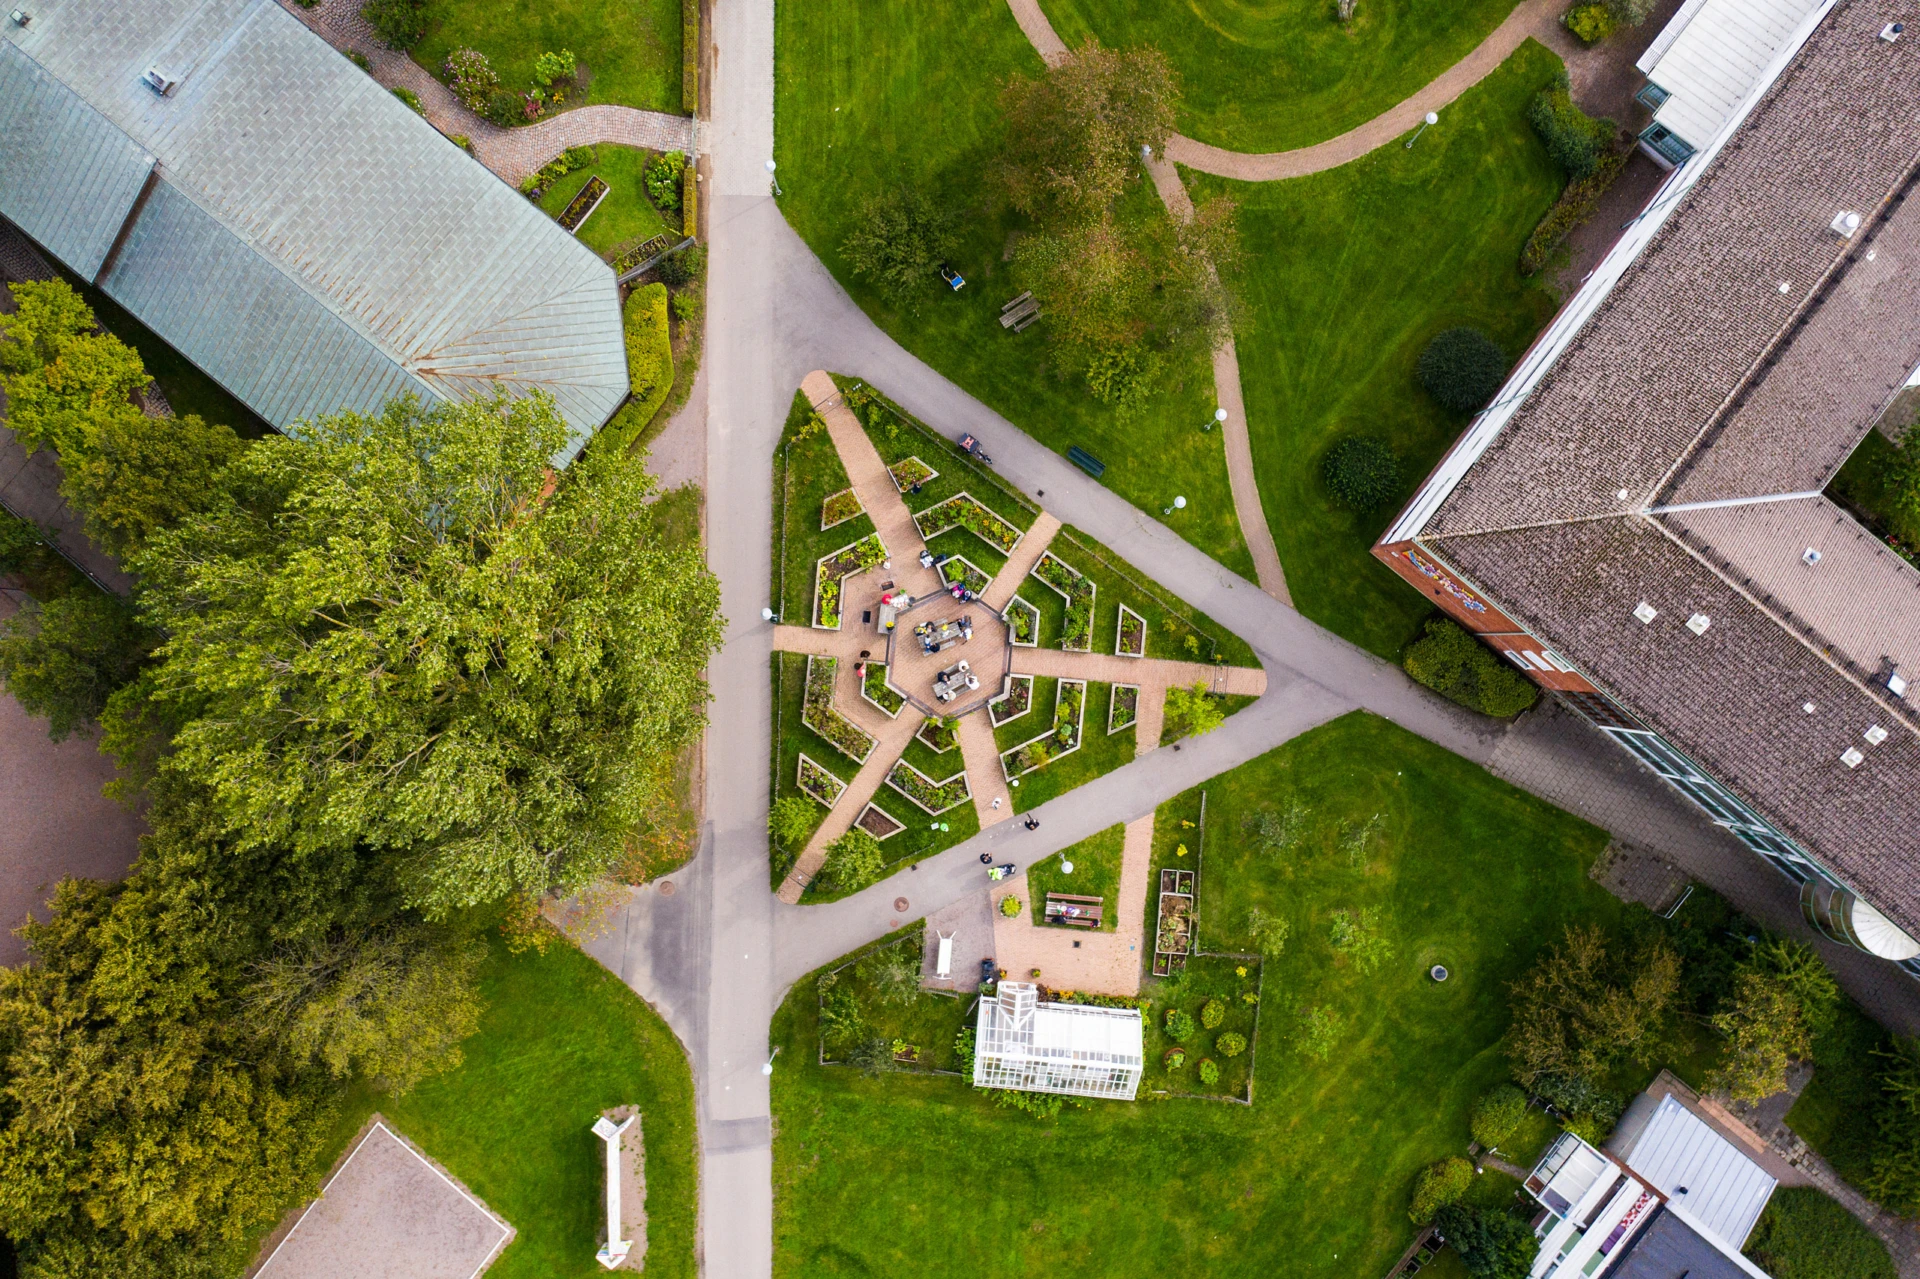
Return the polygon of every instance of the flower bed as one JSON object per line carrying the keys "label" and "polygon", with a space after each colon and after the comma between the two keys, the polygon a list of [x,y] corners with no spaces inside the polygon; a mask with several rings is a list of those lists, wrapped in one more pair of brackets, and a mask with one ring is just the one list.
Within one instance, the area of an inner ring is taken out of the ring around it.
{"label": "flower bed", "polygon": [[997,727],[1028,713],[1031,708],[1033,676],[1016,674],[1010,676],[1006,694],[988,703],[988,709],[993,725]]}
{"label": "flower bed", "polygon": [[1087,685],[1084,680],[1060,679],[1056,687],[1056,702],[1052,727],[1047,732],[1000,754],[1003,772],[1008,780],[1024,775],[1077,750],[1082,742],[1082,725]]}
{"label": "flower bed", "polygon": [[1003,612],[1002,619],[1009,628],[1010,643],[1016,646],[1036,647],[1039,624],[1039,613],[1036,607],[1016,594]]}
{"label": "flower bed", "polygon": [[904,824],[870,802],[856,819],[854,825],[882,841],[906,829]]}
{"label": "flower bed", "polygon": [[1023,536],[1020,530],[982,505],[968,493],[962,492],[916,515],[915,520],[923,538],[929,539],[954,527],[964,528],[1004,554],[1011,553]]}
{"label": "flower bed", "polygon": [[841,593],[843,579],[847,576],[879,567],[886,557],[887,552],[876,532],[822,558],[817,562],[814,627],[838,630],[841,624]]}
{"label": "flower bed", "polygon": [[940,564],[941,579],[949,584],[957,582],[976,595],[984,592],[991,579],[983,570],[961,556],[955,556]]}
{"label": "flower bed", "polygon": [[875,739],[839,712],[833,705],[833,687],[838,659],[809,655],[804,691],[802,719],[805,725],[837,749],[856,761],[863,763],[876,745]]}
{"label": "flower bed", "polygon": [[936,753],[945,753],[957,747],[957,720],[930,715],[922,723],[916,734],[916,738]]}
{"label": "flower bed", "polygon": [[831,809],[845,789],[846,784],[819,764],[802,753],[799,757],[796,784],[801,791]]}
{"label": "flower bed", "polygon": [[1157,976],[1168,976],[1183,969],[1192,947],[1194,872],[1173,868],[1163,868],[1160,873],[1160,889],[1157,913],[1155,951],[1152,972]]}
{"label": "flower bed", "polygon": [[1091,652],[1091,627],[1096,591],[1094,582],[1047,551],[1041,557],[1031,575],[1063,597],[1067,602],[1061,647],[1064,651]]}
{"label": "flower bed", "polygon": [[1145,656],[1147,631],[1145,619],[1122,603],[1118,608],[1116,626],[1115,655],[1126,657],[1140,658]]}
{"label": "flower bed", "polygon": [[591,177],[569,203],[556,222],[564,229],[577,235],[579,228],[595,210],[610,191],[608,184],[597,174]]}
{"label": "flower bed", "polygon": [[1111,695],[1108,730],[1109,734],[1131,727],[1136,723],[1139,690],[1137,686],[1115,684]]}
{"label": "flower bed", "polygon": [[970,789],[964,771],[937,783],[903,760],[896,763],[888,775],[886,782],[930,815],[938,815],[971,799]]}
{"label": "flower bed", "polygon": [[905,704],[905,698],[887,683],[888,667],[876,662],[867,662],[861,690],[863,698],[880,710],[890,718],[896,717]]}
{"label": "flower bed", "polygon": [[912,456],[894,464],[888,470],[898,490],[904,492],[909,490],[917,484],[923,485],[940,474],[916,456]]}
{"label": "flower bed", "polygon": [[853,489],[848,488],[830,495],[822,501],[821,530],[825,531],[859,516],[864,509]]}

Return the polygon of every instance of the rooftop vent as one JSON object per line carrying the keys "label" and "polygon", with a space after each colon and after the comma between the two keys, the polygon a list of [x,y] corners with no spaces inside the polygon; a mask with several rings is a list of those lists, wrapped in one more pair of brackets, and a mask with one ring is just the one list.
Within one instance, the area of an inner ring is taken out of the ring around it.
{"label": "rooftop vent", "polygon": [[1841,211],[1835,216],[1830,224],[1830,229],[1842,239],[1850,239],[1861,226],[1861,216],[1855,211]]}
{"label": "rooftop vent", "polygon": [[1817,708],[1816,704],[1811,701],[1803,702],[1802,708],[1804,713],[1808,714],[1812,714],[1816,712]]}
{"label": "rooftop vent", "polygon": [[1840,755],[1840,762],[1850,769],[1855,768],[1865,759],[1864,755],[1856,748],[1850,746]]}
{"label": "rooftop vent", "polygon": [[1868,728],[1863,735],[1868,744],[1877,746],[1889,736],[1888,730],[1876,723]]}
{"label": "rooftop vent", "polygon": [[1809,566],[1816,565],[1822,559],[1822,554],[1817,548],[1809,547],[1803,551],[1802,558],[1803,562]]}
{"label": "rooftop vent", "polygon": [[1888,691],[1894,696],[1904,698],[1909,682],[1896,666],[1888,672],[1885,681]]}
{"label": "rooftop vent", "polygon": [[1778,284],[1778,292],[1784,295],[1790,292],[1791,288],[1790,282],[1781,280]]}
{"label": "rooftop vent", "polygon": [[178,81],[176,77],[154,65],[142,73],[142,81],[163,97],[170,95],[177,86]]}
{"label": "rooftop vent", "polygon": [[1891,43],[1899,39],[1904,29],[1904,24],[1897,21],[1889,23],[1882,28],[1878,37],[1885,42]]}
{"label": "rooftop vent", "polygon": [[1711,620],[1709,616],[1702,613],[1695,613],[1686,622],[1686,627],[1696,635],[1703,635],[1711,625]]}
{"label": "rooftop vent", "polygon": [[9,17],[15,25],[25,28],[30,24],[31,17],[24,9],[16,8],[10,12]]}
{"label": "rooftop vent", "polygon": [[1646,601],[1641,601],[1633,611],[1633,616],[1643,624],[1650,624],[1658,615],[1658,610]]}

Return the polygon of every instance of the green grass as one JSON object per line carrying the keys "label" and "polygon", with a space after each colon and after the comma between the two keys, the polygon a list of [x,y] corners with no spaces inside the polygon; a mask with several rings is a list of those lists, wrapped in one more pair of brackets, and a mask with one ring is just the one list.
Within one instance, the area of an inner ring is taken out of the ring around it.
{"label": "green grass", "polygon": [[564,940],[555,940],[544,954],[511,955],[495,936],[481,976],[487,1007],[478,1034],[463,1042],[464,1064],[397,1098],[355,1089],[334,1133],[335,1154],[375,1109],[517,1229],[517,1238],[487,1272],[491,1279],[584,1279],[602,1273],[595,1260],[604,1172],[602,1146],[589,1127],[602,1110],[627,1103],[639,1105],[646,1152],[647,1274],[694,1277],[697,1191],[692,1078],[680,1044],[657,1014],[600,965]]}
{"label": "green grass", "polygon": [[594,175],[602,178],[611,189],[594,212],[579,229],[576,237],[602,256],[630,241],[643,240],[658,234],[677,234],[677,228],[655,208],[645,192],[644,166],[656,153],[639,148],[602,144],[597,149],[599,158],[594,167],[564,176],[539,200],[539,207],[556,220],[574,197]]}
{"label": "green grass", "polygon": [[[1174,531],[1242,576],[1253,577],[1251,561],[1235,520],[1220,433],[1201,431],[1215,407],[1210,365],[1202,359],[1166,370],[1163,388],[1139,418],[1122,423],[1077,380],[1062,378],[1048,357],[1045,321],[1015,336],[998,325],[1001,305],[1019,291],[1002,256],[1024,221],[1004,207],[991,182],[1000,125],[996,100],[1001,83],[1014,72],[1037,73],[1042,67],[1005,5],[993,0],[935,0],[910,6],[879,0],[843,0],[832,4],[783,4],[776,7],[776,138],[784,215],[856,301],[901,344],[1044,444],[1062,453],[1078,444],[1108,463],[1103,481],[1120,496],[1155,515],[1178,494],[1190,505],[1165,521]],[[951,259],[968,281],[958,294],[930,286],[920,313],[908,315],[886,305],[850,272],[839,249],[865,196],[899,183],[919,185],[964,215],[962,243]],[[1127,217],[1163,216],[1149,187],[1141,181],[1124,202]]]}
{"label": "green grass", "polygon": [[[804,397],[796,392],[783,434],[773,458],[774,543],[772,553],[781,621],[796,625],[810,625],[813,615],[817,560],[874,532],[872,518],[864,513],[823,532],[820,527],[822,504],[827,497],[849,486],[848,476],[828,433],[821,429],[805,439],[796,438],[812,412]],[[843,625],[858,625],[857,620],[843,619]]]}
{"label": "green grass", "polygon": [[1183,4],[1142,4],[1108,0],[1043,0],[1043,6],[1060,37],[1075,48],[1091,36],[1110,48],[1155,47],[1165,54],[1179,73],[1186,93],[1178,117],[1179,130],[1199,140],[1239,151],[1276,151],[1311,145],[1361,124],[1402,100],[1466,55],[1508,15],[1512,0],[1463,0],[1445,5],[1408,0],[1361,0],[1350,24],[1337,22],[1333,0],[1190,0]]}
{"label": "green grass", "polygon": [[[896,1063],[898,1069],[912,1071],[954,1071],[960,1067],[954,1044],[959,1031],[974,1022],[967,1014],[973,1006],[973,997],[922,991],[908,1004],[888,1004],[875,996],[875,987],[862,970],[860,958],[897,946],[916,956],[924,953],[924,925],[918,925],[887,937],[838,962],[832,970],[834,983],[850,989],[861,1011],[863,1027],[857,1038],[879,1037],[889,1041],[900,1039],[920,1050],[917,1064]],[[826,1055],[830,1063],[854,1045],[849,1041],[827,1045]],[[818,994],[818,980],[801,983],[796,989]]]}
{"label": "green grass", "polygon": [[[815,1276],[950,1273],[986,1279],[1047,1273],[1118,1276],[1347,1276],[1381,1274],[1413,1234],[1404,1209],[1416,1170],[1466,1147],[1470,1102],[1507,1073],[1497,1044],[1507,1022],[1505,989],[1571,921],[1617,925],[1629,911],[1586,877],[1606,835],[1494,779],[1479,769],[1380,720],[1355,713],[1209,782],[1202,891],[1203,945],[1242,948],[1246,908],[1256,903],[1287,916],[1295,929],[1284,953],[1265,961],[1253,1107],[1180,1099],[1068,1109],[1050,1124],[1001,1108],[956,1079],[896,1075],[875,1079],[812,1065],[817,1032],[811,983],[802,982],[774,1020],[773,1041],[785,1047],[774,1081],[776,1275]],[[1340,961],[1326,943],[1326,916],[1333,907],[1370,905],[1384,909],[1397,954],[1369,979]],[[1312,831],[1292,858],[1264,860],[1246,848],[1239,823],[1255,809],[1293,795],[1310,807]],[[1300,1006],[1334,1006],[1348,1029],[1324,1063],[1303,1057],[1293,1043]],[[1384,812],[1377,843],[1357,867],[1342,848],[1342,831]],[[1159,840],[1187,837],[1178,812],[1199,813],[1196,794],[1163,809]],[[1456,976],[1442,988],[1424,978],[1425,965],[1444,957]],[[964,1227],[956,1225],[955,1188],[965,1195]],[[1239,980],[1233,964],[1205,980]]]}
{"label": "green grass", "polygon": [[1885,1244],[1836,1200],[1811,1187],[1783,1187],[1773,1194],[1745,1250],[1773,1279],[1895,1279],[1897,1271]]}
{"label": "green grass", "polygon": [[535,60],[544,52],[570,49],[587,70],[586,104],[608,103],[669,112],[685,112],[682,100],[682,20],[679,0],[430,0],[431,27],[412,55],[416,62],[443,80],[445,58],[458,47],[473,47],[487,56],[505,88],[521,92],[532,89]]}
{"label": "green grass", "polygon": [[1826,495],[1852,510],[1869,528],[1904,547],[1910,554],[1920,550],[1920,520],[1889,502],[1884,477],[1884,469],[1895,453],[1895,447],[1876,429],[1869,433],[1829,484]]}
{"label": "green grass", "polygon": [[1814,1036],[1814,1076],[1787,1115],[1787,1125],[1830,1163],[1838,1174],[1857,1186],[1867,1178],[1878,1139],[1876,1116],[1882,1104],[1880,1080],[1885,1064],[1877,1053],[1890,1047],[1889,1033],[1846,1000],[1831,1026]]}
{"label": "green grass", "polygon": [[[1481,327],[1515,359],[1554,310],[1549,293],[1517,274],[1517,255],[1528,233],[1557,195],[1562,181],[1522,117],[1527,102],[1561,67],[1554,54],[1530,40],[1482,83],[1466,93],[1411,150],[1393,144],[1329,172],[1282,182],[1250,184],[1189,175],[1197,198],[1227,196],[1238,202],[1247,262],[1238,291],[1247,312],[1236,341],[1258,481],[1294,602],[1307,617],[1391,660],[1415,634],[1431,606],[1367,553],[1372,542],[1466,424],[1428,399],[1414,377],[1418,355],[1434,333],[1457,324]],[[1334,441],[1353,432],[1387,439],[1401,458],[1401,488],[1392,505],[1361,515],[1334,506],[1318,475],[1323,455]]]}
{"label": "green grass", "polygon": [[[1011,791],[1013,812],[1020,813],[1036,808],[1073,789],[1133,761],[1136,747],[1135,734],[1129,730],[1109,735],[1105,732],[1112,688],[1108,683],[1088,682],[1085,695],[1080,748],[1020,777]],[[1016,735],[1016,743],[1038,736],[1052,724],[1054,689],[1049,686],[1042,701],[1041,680],[1035,679],[1035,711],[1012,723],[1027,726],[1024,733]]]}
{"label": "green grass", "polygon": [[[1098,931],[1112,932],[1117,928],[1117,901],[1125,833],[1125,825],[1115,825],[1048,857],[1027,870],[1033,923],[1044,924],[1044,901],[1049,892],[1101,897],[1105,906]],[[1070,875],[1061,870],[1062,861],[1071,861],[1074,868]]]}

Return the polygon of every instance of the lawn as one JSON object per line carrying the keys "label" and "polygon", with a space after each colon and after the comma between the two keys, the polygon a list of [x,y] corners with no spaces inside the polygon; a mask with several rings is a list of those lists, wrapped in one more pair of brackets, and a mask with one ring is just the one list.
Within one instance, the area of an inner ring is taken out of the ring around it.
{"label": "lawn", "polygon": [[874,532],[873,520],[864,513],[822,531],[822,504],[827,497],[849,487],[846,471],[828,433],[822,427],[800,438],[813,414],[805,398],[796,392],[773,463],[774,544],[771,550],[776,579],[775,588],[781,621],[803,626],[810,624],[813,614],[817,560]]}
{"label": "lawn", "polygon": [[1351,23],[1339,23],[1332,0],[1194,0],[1181,4],[1142,4],[1126,0],[1042,0],[1043,7],[1060,37],[1075,48],[1091,36],[1110,48],[1155,47],[1166,55],[1180,75],[1186,94],[1179,115],[1179,130],[1203,142],[1245,152],[1279,151],[1310,145],[1360,125],[1408,96],[1468,53],[1509,14],[1513,0],[1460,0],[1446,5],[1410,0],[1360,0]]}
{"label": "lawn", "polygon": [[[1173,530],[1238,573],[1252,578],[1252,564],[1234,517],[1220,432],[1202,432],[1215,407],[1210,365],[1203,361],[1168,369],[1164,388],[1135,420],[1122,422],[1076,380],[1061,377],[1047,355],[1045,321],[1015,336],[997,324],[1001,305],[1019,292],[1003,255],[1025,221],[1006,208],[991,180],[999,123],[996,101],[1000,85],[1014,72],[1037,73],[1042,67],[1005,5],[993,0],[935,0],[911,6],[876,0],[846,0],[832,4],[782,4],[776,7],[776,147],[785,216],[858,303],[898,342],[1050,448],[1083,447],[1108,464],[1103,481],[1127,501],[1156,514],[1178,494],[1189,506],[1165,520]],[[968,281],[958,293],[930,288],[918,314],[896,311],[850,274],[840,248],[864,198],[897,183],[918,185],[964,215],[962,243],[951,259]],[[1165,216],[1143,179],[1124,202],[1125,217]]]}
{"label": "lawn", "polygon": [[[1105,906],[1099,931],[1114,931],[1117,927],[1117,901],[1125,833],[1125,825],[1115,825],[1048,857],[1027,870],[1033,923],[1044,924],[1044,901],[1049,892],[1101,897]],[[1071,874],[1063,871],[1062,862],[1072,862]]]}
{"label": "lawn", "polygon": [[1895,446],[1876,430],[1869,433],[1828,485],[1826,496],[1851,510],[1865,525],[1911,557],[1920,553],[1920,520],[1892,505],[1887,498],[1884,470],[1896,453]]}
{"label": "lawn", "polygon": [[[1294,602],[1306,616],[1382,656],[1396,658],[1431,607],[1367,553],[1371,543],[1467,423],[1465,417],[1442,410],[1420,388],[1413,373],[1419,354],[1434,333],[1459,324],[1481,327],[1515,359],[1552,314],[1553,298],[1517,273],[1517,255],[1531,229],[1559,192],[1561,180],[1522,116],[1528,101],[1561,67],[1554,54],[1530,40],[1483,82],[1463,96],[1411,150],[1393,144],[1336,170],[1284,182],[1249,184],[1189,175],[1197,197],[1227,196],[1237,201],[1248,263],[1238,290],[1248,316],[1236,340],[1258,480]],[[1361,514],[1334,507],[1318,475],[1323,456],[1335,440],[1356,432],[1384,437],[1400,456],[1400,492],[1390,506]]]}
{"label": "lawn", "polygon": [[644,165],[657,153],[642,149],[601,143],[597,148],[598,162],[588,169],[572,173],[559,180],[539,201],[540,209],[556,219],[582,187],[596,174],[611,188],[594,212],[578,230],[577,238],[603,257],[621,245],[663,234],[677,234],[677,228],[656,209],[647,196],[644,181]]}
{"label": "lawn", "polygon": [[355,1090],[337,1131],[336,1151],[375,1108],[517,1229],[517,1238],[488,1271],[489,1279],[584,1279],[602,1273],[594,1259],[602,1217],[603,1147],[589,1127],[603,1109],[623,1104],[640,1105],[646,1154],[647,1274],[691,1278],[695,1275],[696,1176],[692,1075],[679,1043],[659,1016],[599,964],[562,939],[553,941],[545,954],[511,955],[496,936],[483,971],[482,990],[488,1006],[478,1033],[463,1043],[464,1065],[396,1098]]}
{"label": "lawn", "polygon": [[[1257,904],[1293,925],[1285,951],[1264,961],[1210,961],[1172,995],[1182,1009],[1204,1007],[1202,985],[1259,993],[1254,1106],[1176,1099],[1069,1109],[1050,1124],[999,1107],[955,1078],[877,1077],[813,1065],[817,1028],[813,983],[802,982],[774,1020],[773,1041],[787,1048],[774,1080],[776,1273],[783,1276],[947,1272],[985,1278],[1045,1273],[1158,1276],[1379,1275],[1412,1236],[1405,1208],[1417,1169],[1466,1146],[1470,1102],[1507,1073],[1497,1044],[1506,1024],[1505,989],[1571,921],[1617,925],[1629,911],[1586,877],[1606,835],[1383,721],[1355,713],[1209,782],[1203,851],[1195,792],[1163,805],[1158,840],[1191,844],[1188,863],[1202,859],[1202,945],[1215,950],[1245,949],[1246,910]],[[1380,971],[1365,977],[1328,945],[1332,909],[1378,908],[1395,953]],[[1306,811],[1301,836],[1283,857],[1256,852],[1241,824],[1258,809],[1296,802]],[[1301,1053],[1297,1033],[1303,1008],[1329,1008],[1343,1029],[1325,1061]],[[1425,978],[1425,966],[1443,958],[1456,975],[1442,987]],[[955,1229],[953,1188],[967,1192],[967,1227]]]}
{"label": "lawn", "polygon": [[[1130,729],[1110,734],[1106,733],[1112,684],[1089,682],[1086,686],[1080,747],[1018,778],[1012,786],[1012,808],[1015,813],[1026,812],[1133,761],[1136,748],[1136,734]],[[1051,726],[1057,681],[1035,679],[1034,711],[996,731],[997,735],[1020,724],[1024,729],[1013,734],[1013,745],[1041,735]]]}
{"label": "lawn", "polygon": [[585,68],[586,104],[609,103],[676,113],[682,112],[682,14],[677,0],[430,0],[430,27],[424,39],[411,51],[415,62],[443,79],[445,58],[456,49],[471,46],[487,56],[505,88],[523,92],[533,88],[534,61],[544,52],[570,49]]}

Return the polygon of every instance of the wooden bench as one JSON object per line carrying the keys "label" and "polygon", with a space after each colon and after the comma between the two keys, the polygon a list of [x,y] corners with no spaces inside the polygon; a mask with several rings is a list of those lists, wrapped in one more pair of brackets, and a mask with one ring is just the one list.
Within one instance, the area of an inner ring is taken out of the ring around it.
{"label": "wooden bench", "polygon": [[1049,922],[1069,926],[1089,928],[1098,928],[1103,920],[1104,904],[1102,897],[1048,892],[1042,916]]}
{"label": "wooden bench", "polygon": [[1107,465],[1077,445],[1068,450],[1068,459],[1095,479],[1101,478]]}
{"label": "wooden bench", "polygon": [[1021,331],[1039,317],[1040,309],[1040,302],[1028,290],[1003,306],[1000,321],[1003,328],[1008,328],[1017,333]]}

